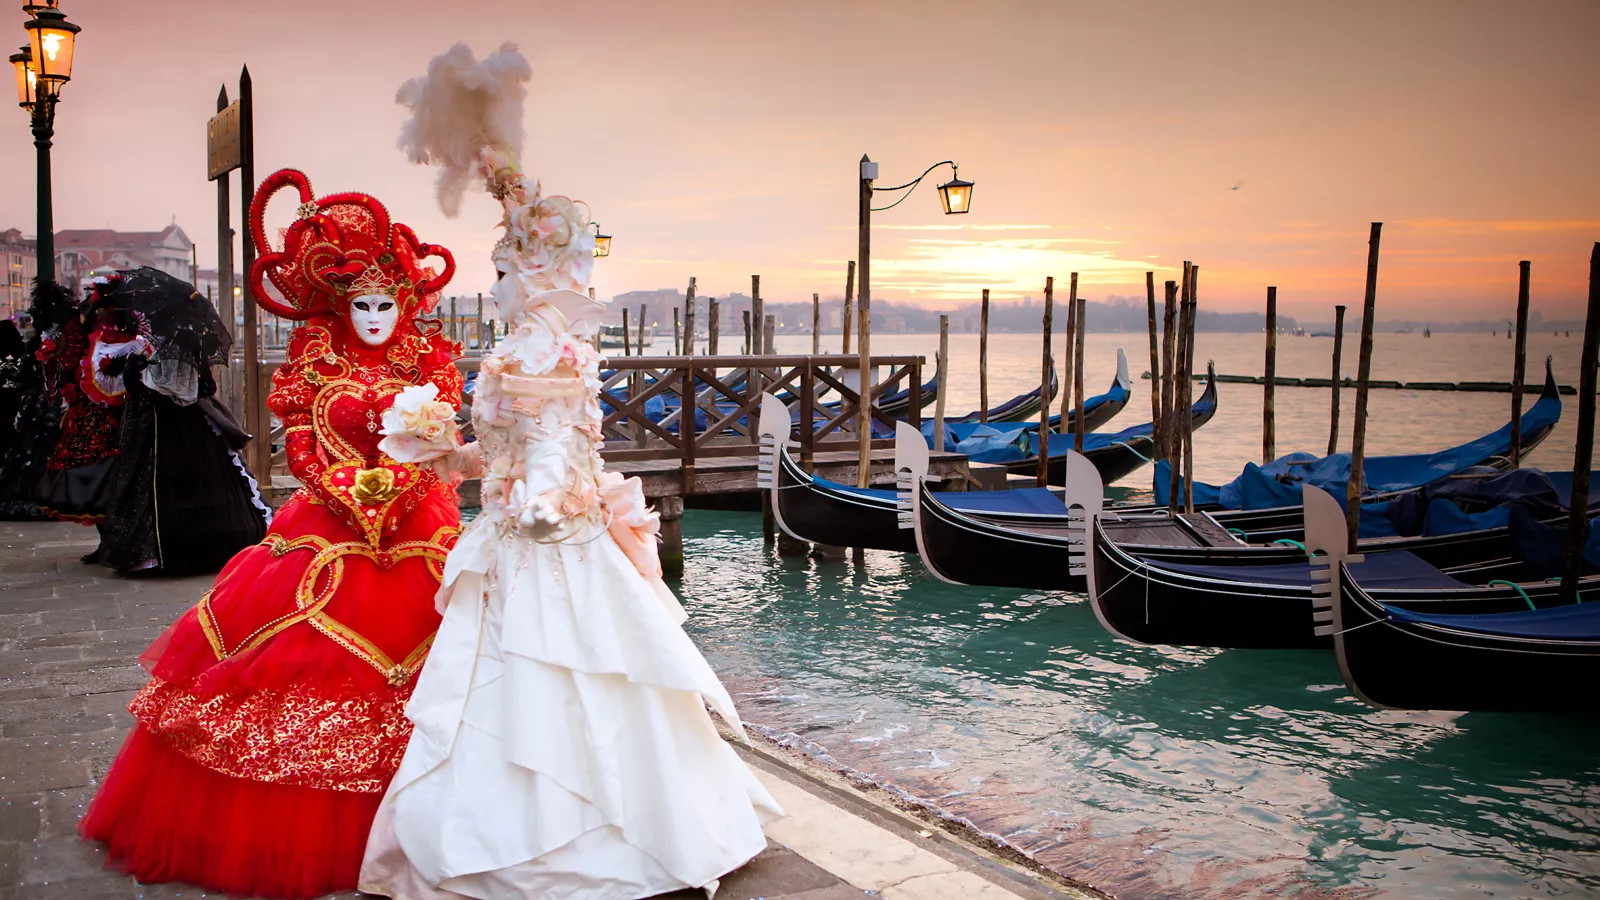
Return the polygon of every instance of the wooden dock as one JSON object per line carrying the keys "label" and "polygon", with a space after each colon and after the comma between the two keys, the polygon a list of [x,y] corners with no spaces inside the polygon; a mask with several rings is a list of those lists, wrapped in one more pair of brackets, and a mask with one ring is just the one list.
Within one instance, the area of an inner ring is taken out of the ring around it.
{"label": "wooden dock", "polygon": [[[765,356],[629,357],[608,360],[609,373],[602,387],[604,458],[609,469],[642,479],[645,497],[662,514],[662,562],[669,571],[682,570],[681,519],[687,497],[758,502],[759,437],[754,426],[765,393],[787,396],[804,426],[793,429],[794,457],[824,479],[846,484],[859,484],[860,438],[851,431],[860,417],[860,397],[840,372],[860,365],[859,357],[836,355]],[[871,390],[867,403],[868,413],[876,423],[893,430],[896,420],[879,408],[882,397],[903,390],[906,417],[919,428],[922,420],[922,358],[914,356],[872,357],[872,365],[886,374]],[[965,455],[940,452],[931,454],[930,474],[941,476],[950,489],[965,490],[972,478]],[[282,449],[275,446],[270,463],[273,475],[262,494],[276,508],[301,486],[287,471]],[[868,482],[876,487],[893,485],[893,440],[871,439],[871,469]],[[460,485],[462,507],[479,507],[479,483],[470,481]],[[280,361],[263,362],[263,384]],[[462,359],[458,364],[465,370],[476,369],[477,359]],[[817,400],[824,393],[835,399],[831,407]]]}

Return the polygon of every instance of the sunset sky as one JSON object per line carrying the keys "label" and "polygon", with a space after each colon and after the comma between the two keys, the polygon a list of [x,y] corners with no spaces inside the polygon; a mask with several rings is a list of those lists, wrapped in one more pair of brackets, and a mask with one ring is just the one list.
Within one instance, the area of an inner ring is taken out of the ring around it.
{"label": "sunset sky", "polygon": [[[874,297],[944,307],[971,301],[986,286],[1000,298],[1039,293],[1044,277],[1078,271],[1085,296],[1142,295],[1145,270],[1165,280],[1188,258],[1202,264],[1201,304],[1219,310],[1256,309],[1272,283],[1287,315],[1325,320],[1333,303],[1360,303],[1369,222],[1386,222],[1378,298],[1380,318],[1496,319],[1514,306],[1518,259],[1533,259],[1534,308],[1548,316],[1576,316],[1600,222],[1600,3],[1594,2],[912,2],[531,2],[527,0],[156,3],[144,0],[62,0],[61,7],[82,28],[76,72],[59,109],[55,157],[56,227],[155,230],[175,220],[199,243],[201,266],[215,265],[215,189],[205,178],[205,126],[220,86],[248,62],[256,84],[258,178],[284,165],[304,169],[320,192],[357,189],[373,192],[425,240],[450,246],[463,267],[451,292],[486,290],[497,216],[492,201],[478,194],[453,221],[438,212],[428,170],[411,166],[394,146],[403,115],[394,90],[457,40],[483,54],[513,40],[534,63],[525,163],[549,190],[587,201],[616,244],[594,277],[599,294],[684,285],[693,274],[704,292],[747,291],[754,272],[773,301],[839,296],[855,246],[856,162],[864,151],[881,163],[882,185],[910,180],[935,161],[953,157],[976,186],[971,215],[943,217],[931,184],[875,221]],[[33,231],[33,145],[21,110],[0,133],[0,226]]]}

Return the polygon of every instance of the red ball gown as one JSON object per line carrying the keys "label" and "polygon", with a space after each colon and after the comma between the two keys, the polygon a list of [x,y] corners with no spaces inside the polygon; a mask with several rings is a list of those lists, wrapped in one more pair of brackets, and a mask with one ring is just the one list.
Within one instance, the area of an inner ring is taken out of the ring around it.
{"label": "red ball gown", "polygon": [[[264,540],[236,554],[196,604],[140,657],[152,678],[129,705],[137,722],[79,826],[84,838],[106,842],[112,863],[143,882],[180,881],[241,895],[299,898],[354,888],[371,822],[412,732],[403,710],[441,619],[433,605],[445,558],[460,528],[456,492],[426,467],[397,463],[379,451],[381,415],[407,385],[437,384],[438,398],[459,405],[463,379],[453,363],[458,347],[404,314],[388,344],[369,348],[353,338],[343,315],[314,316],[293,335],[285,363],[274,373],[268,405],[283,423],[289,466],[303,486],[277,513]],[[325,239],[346,249],[355,242],[347,215],[342,240]],[[353,265],[342,253],[332,262],[348,273]],[[392,265],[396,255],[386,252],[372,257]]]}

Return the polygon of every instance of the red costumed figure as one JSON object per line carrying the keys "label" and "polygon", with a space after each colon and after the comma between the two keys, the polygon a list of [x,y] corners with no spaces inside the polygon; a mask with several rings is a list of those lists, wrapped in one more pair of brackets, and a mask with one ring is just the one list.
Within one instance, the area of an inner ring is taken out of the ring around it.
{"label": "red costumed figure", "polygon": [[[440,621],[433,604],[446,555],[459,530],[458,497],[429,467],[397,463],[379,450],[381,416],[402,388],[433,384],[440,399],[459,406],[463,379],[452,363],[460,348],[442,336],[438,324],[418,321],[453,274],[454,262],[445,248],[422,243],[369,195],[346,193],[315,199],[305,175],[288,169],[267,178],[254,198],[250,217],[259,255],[249,277],[257,303],[278,316],[306,322],[295,332],[267,402],[284,426],[288,465],[303,487],[278,511],[263,541],[235,555],[206,594],[140,658],[153,677],[128,706],[137,722],[79,827],[84,838],[106,842],[113,863],[142,881],[180,881],[247,896],[310,897],[355,887],[369,826],[412,732],[403,710]],[[276,251],[263,238],[263,209],[276,190],[293,186],[300,192],[298,216]],[[440,274],[420,264],[429,256],[445,261]],[[268,294],[266,276],[283,299]]]}

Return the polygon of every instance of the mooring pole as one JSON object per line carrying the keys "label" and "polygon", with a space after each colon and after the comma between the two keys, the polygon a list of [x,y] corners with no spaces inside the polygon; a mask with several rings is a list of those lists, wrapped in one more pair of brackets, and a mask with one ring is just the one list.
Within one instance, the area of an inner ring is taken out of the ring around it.
{"label": "mooring pole", "polygon": [[630,336],[631,332],[629,311],[625,306],[622,310],[622,344],[624,356],[631,356],[631,343]]}
{"label": "mooring pole", "polygon": [[820,301],[819,294],[814,292],[813,297],[812,320],[812,355],[820,355]]}
{"label": "mooring pole", "polygon": [[720,323],[721,319],[718,299],[714,296],[708,296],[707,300],[708,316],[708,344],[707,355],[714,356],[719,354]]}
{"label": "mooring pole", "polygon": [[751,295],[751,316],[754,326],[754,343],[752,351],[753,355],[761,355],[771,352],[765,345],[764,328],[765,319],[764,304],[760,294],[760,275],[751,275],[752,290]]}
{"label": "mooring pole", "polygon": [[684,305],[684,332],[685,338],[682,350],[683,355],[693,357],[696,337],[695,323],[696,289],[696,278],[691,276],[687,287]]}
{"label": "mooring pole", "polygon": [[[1043,349],[1042,354],[1041,390],[1043,396],[1047,396],[1052,366],[1053,292],[1053,277],[1047,277],[1044,292],[1042,340]],[[1038,487],[1048,487],[1050,431],[1049,427],[1050,409],[1048,402],[1040,406],[1040,417],[1038,443],[1039,451],[1036,481]]]}
{"label": "mooring pole", "polygon": [[1178,308],[1178,284],[1169,280],[1164,283],[1164,305],[1162,321],[1162,365],[1153,371],[1153,378],[1159,379],[1159,384],[1153,383],[1152,390],[1160,393],[1160,410],[1157,436],[1159,443],[1156,448],[1159,459],[1171,461],[1174,440],[1173,436],[1174,384],[1173,380]]}
{"label": "mooring pole", "polygon": [[647,306],[644,304],[640,304],[637,333],[637,347],[635,355],[642,356],[644,355],[646,324],[647,320]]}
{"label": "mooring pole", "polygon": [[1336,318],[1334,330],[1334,345],[1332,357],[1332,374],[1331,415],[1330,434],[1327,454],[1331,456],[1336,453],[1339,432],[1340,408],[1342,389],[1342,349],[1344,325],[1346,309],[1346,305],[1336,305]]}
{"label": "mooring pole", "polygon": [[673,306],[673,356],[682,355],[682,338],[681,319],[680,315],[681,311],[678,307]]}
{"label": "mooring pole", "polygon": [[1352,443],[1350,477],[1347,487],[1346,515],[1348,548],[1353,554],[1357,546],[1361,505],[1366,428],[1375,307],[1375,301],[1382,222],[1374,222],[1371,226],[1358,367],[1356,403]]}
{"label": "mooring pole", "polygon": [[1160,399],[1161,367],[1155,293],[1154,272],[1147,272],[1147,322],[1149,337],[1149,349],[1151,381],[1152,430],[1152,441],[1158,459],[1162,440],[1161,403]]}
{"label": "mooring pole", "polygon": [[[989,410],[988,401],[988,349],[990,290],[986,288],[982,292],[980,309],[979,374],[980,403],[979,410],[979,423],[987,423]],[[1042,398],[1042,403],[1047,407],[1050,399],[1047,395]]]}
{"label": "mooring pole", "polygon": [[1275,457],[1275,392],[1276,370],[1277,306],[1276,287],[1271,285],[1267,289],[1266,312],[1266,345],[1264,371],[1263,430],[1263,464],[1271,462]]}
{"label": "mooring pole", "polygon": [[1083,453],[1086,431],[1084,362],[1086,326],[1086,298],[1079,297],[1077,301],[1074,376],[1075,410],[1074,427],[1074,450],[1079,453]]}
{"label": "mooring pole", "polygon": [[743,351],[744,355],[752,355],[756,353],[755,346],[755,342],[752,331],[752,321],[751,310],[747,309],[741,311],[744,334]]}
{"label": "mooring pole", "polygon": [[1192,262],[1184,260],[1181,284],[1178,299],[1178,319],[1176,340],[1174,350],[1174,367],[1171,416],[1172,432],[1167,448],[1170,471],[1169,486],[1169,507],[1175,512],[1182,509],[1182,469],[1184,434],[1183,422],[1189,374],[1185,369],[1189,288]]}
{"label": "mooring pole", "polygon": [[1526,337],[1530,297],[1530,277],[1531,261],[1519,261],[1519,285],[1515,328],[1514,367],[1512,383],[1511,416],[1511,438],[1510,459],[1512,468],[1520,467],[1522,452],[1521,424],[1526,364]]}
{"label": "mooring pole", "polygon": [[[1058,383],[1061,394],[1059,412],[1059,433],[1064,436],[1071,434],[1072,418],[1074,357],[1074,340],[1078,325],[1077,320],[1076,273],[1071,273],[1069,284],[1069,295],[1066,305],[1067,318],[1063,363]],[[1045,406],[1049,405],[1048,385],[1044,388]]]}
{"label": "mooring pole", "polygon": [[949,368],[948,357],[949,315],[941,314],[939,318],[940,324],[939,352],[936,370],[937,383],[940,388],[936,396],[933,449],[937,452],[945,451],[946,419],[946,400]]}
{"label": "mooring pole", "polygon": [[850,351],[852,326],[854,314],[853,304],[856,269],[856,261],[850,260],[847,266],[847,279],[845,295],[843,303],[843,313],[841,322],[842,336],[842,354],[849,355]]}
{"label": "mooring pole", "polygon": [[1193,474],[1194,464],[1193,431],[1193,391],[1196,329],[1197,331],[1197,304],[1199,265],[1195,264],[1190,267],[1188,315],[1185,346],[1185,397],[1183,409],[1184,477],[1184,506],[1186,513],[1192,514],[1194,510]]}
{"label": "mooring pole", "polygon": [[1566,555],[1561,586],[1563,601],[1569,604],[1579,602],[1579,581],[1584,565],[1583,552],[1587,535],[1587,509],[1584,500],[1589,495],[1596,417],[1597,368],[1600,364],[1600,241],[1592,249],[1589,274],[1589,288],[1579,384],[1577,434],[1568,525]]}

